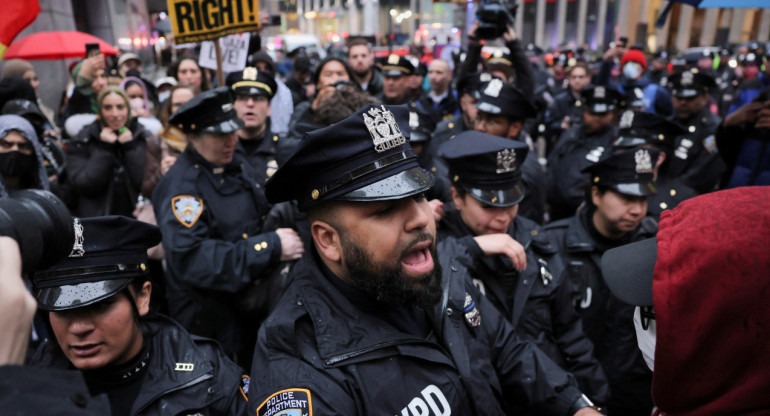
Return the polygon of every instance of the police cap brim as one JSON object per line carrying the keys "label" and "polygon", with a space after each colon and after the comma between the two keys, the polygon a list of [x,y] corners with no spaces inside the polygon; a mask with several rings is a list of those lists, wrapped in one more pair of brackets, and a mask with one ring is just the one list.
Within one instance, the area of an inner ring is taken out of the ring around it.
{"label": "police cap brim", "polygon": [[523,200],[525,193],[520,183],[518,183],[511,188],[494,190],[489,190],[470,187],[463,187],[473,198],[485,204],[496,207],[510,207],[518,204]]}
{"label": "police cap brim", "polygon": [[429,172],[419,167],[413,167],[406,170],[355,190],[335,198],[335,200],[365,202],[400,199],[421,193],[430,189],[433,185],[435,181],[435,177]]}
{"label": "police cap brim", "polygon": [[621,194],[633,196],[648,196],[656,194],[656,189],[652,182],[630,182],[628,183],[603,183],[604,186]]}
{"label": "police cap brim", "polygon": [[58,286],[37,289],[36,296],[39,308],[48,311],[60,311],[83,307],[93,304],[113,296],[128,286],[134,277],[129,278],[105,280]]}
{"label": "police cap brim", "polygon": [[203,128],[201,132],[218,133],[231,133],[237,131],[243,127],[243,122],[239,119],[236,118],[228,120]]}

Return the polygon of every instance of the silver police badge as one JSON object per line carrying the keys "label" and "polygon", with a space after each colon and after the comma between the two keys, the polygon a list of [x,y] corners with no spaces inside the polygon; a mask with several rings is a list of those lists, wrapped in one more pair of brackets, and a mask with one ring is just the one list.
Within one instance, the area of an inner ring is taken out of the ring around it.
{"label": "silver police badge", "polygon": [[476,304],[472,297],[466,291],[466,295],[463,312],[467,323],[470,327],[478,327],[481,323],[481,315],[479,311],[476,306]]}
{"label": "silver police badge", "polygon": [[606,93],[605,88],[601,86],[597,86],[594,90],[594,98],[598,99],[602,99],[606,97]]}
{"label": "silver police badge", "polygon": [[381,106],[381,109],[373,108],[363,114],[364,121],[372,137],[375,150],[380,153],[404,144],[406,140],[399,128],[392,113],[383,106]]}
{"label": "silver police badge", "polygon": [[646,149],[640,149],[635,152],[636,172],[639,173],[652,173],[652,164],[651,157],[649,153]]}
{"label": "silver police badge", "polygon": [[83,227],[80,223],[78,218],[74,218],[73,222],[73,226],[75,234],[75,239],[71,253],[70,252],[69,257],[83,257],[85,253],[84,246],[83,247],[84,240],[83,231],[84,231]]}
{"label": "silver police badge", "polygon": [[634,115],[633,111],[628,110],[630,111],[625,111],[621,116],[620,122],[619,124],[619,128],[623,129],[627,129],[632,127]]}
{"label": "silver police badge", "polygon": [[683,72],[685,73],[682,73],[680,84],[684,86],[691,85],[693,84],[694,74],[691,72]]}
{"label": "silver police badge", "polygon": [[498,97],[501,90],[503,86],[503,81],[498,78],[493,78],[489,83],[485,89],[483,93],[488,96],[493,97]]}
{"label": "silver police badge", "polygon": [[409,126],[411,129],[418,128],[419,126],[419,117],[417,113],[415,112],[410,112],[409,115]]}
{"label": "silver police badge", "polygon": [[516,156],[515,151],[509,149],[505,149],[497,152],[497,166],[496,173],[499,174],[503,173],[512,172],[516,170],[515,161],[516,163]]}

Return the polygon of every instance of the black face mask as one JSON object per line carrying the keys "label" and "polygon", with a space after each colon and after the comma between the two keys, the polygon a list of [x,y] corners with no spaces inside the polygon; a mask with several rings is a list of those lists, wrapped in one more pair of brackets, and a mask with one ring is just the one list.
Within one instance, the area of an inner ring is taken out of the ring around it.
{"label": "black face mask", "polygon": [[37,160],[35,155],[27,155],[17,151],[10,151],[12,152],[0,153],[0,172],[3,176],[10,177],[19,177],[26,176],[33,173],[33,171],[36,167]]}

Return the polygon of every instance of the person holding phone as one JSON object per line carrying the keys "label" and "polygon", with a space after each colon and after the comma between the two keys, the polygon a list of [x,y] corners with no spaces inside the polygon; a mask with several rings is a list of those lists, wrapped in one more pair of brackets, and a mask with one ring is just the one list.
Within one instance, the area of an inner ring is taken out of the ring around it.
{"label": "person holding phone", "polygon": [[97,98],[98,115],[95,121],[83,129],[67,150],[67,156],[69,161],[67,169],[70,186],[74,194],[71,209],[74,215],[84,217],[104,215],[120,215],[131,216],[140,193],[149,196],[159,177],[159,161],[152,157],[148,158],[146,150],[150,133],[129,114],[129,99],[124,91],[115,87],[106,87]]}

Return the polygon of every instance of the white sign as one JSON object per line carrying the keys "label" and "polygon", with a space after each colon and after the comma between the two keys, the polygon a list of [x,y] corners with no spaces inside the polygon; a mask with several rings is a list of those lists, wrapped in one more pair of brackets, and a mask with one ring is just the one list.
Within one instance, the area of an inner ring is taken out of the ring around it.
{"label": "white sign", "polygon": [[[241,33],[223,37],[219,39],[222,56],[222,69],[226,73],[242,71],[246,65],[250,35],[249,33]],[[215,70],[217,69],[217,64],[215,46],[213,41],[203,41],[201,45],[199,61],[199,66]]]}

